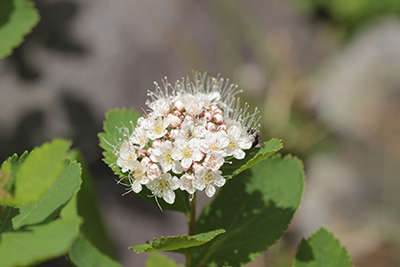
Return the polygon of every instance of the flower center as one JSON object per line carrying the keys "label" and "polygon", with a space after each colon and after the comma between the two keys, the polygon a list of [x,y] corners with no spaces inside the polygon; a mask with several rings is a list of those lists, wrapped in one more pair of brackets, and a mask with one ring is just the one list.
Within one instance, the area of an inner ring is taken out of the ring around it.
{"label": "flower center", "polygon": [[162,159],[164,163],[168,164],[172,164],[173,160],[171,156],[171,153],[165,153],[162,155]]}
{"label": "flower center", "polygon": [[237,144],[236,140],[230,140],[228,147],[228,148],[232,150],[236,150],[238,148],[238,144]]}
{"label": "flower center", "polygon": [[212,181],[212,178],[213,180],[212,174],[208,173],[208,174],[203,177],[205,178],[203,178],[205,183],[208,184]]}
{"label": "flower center", "polygon": [[213,143],[212,144],[211,143],[209,147],[211,151],[218,151],[219,150],[219,146],[217,144]]}
{"label": "flower center", "polygon": [[161,120],[158,120],[154,126],[154,132],[157,134],[161,134],[164,130],[164,128]]}
{"label": "flower center", "polygon": [[190,147],[186,147],[182,150],[182,154],[184,158],[191,158],[193,153],[193,151]]}

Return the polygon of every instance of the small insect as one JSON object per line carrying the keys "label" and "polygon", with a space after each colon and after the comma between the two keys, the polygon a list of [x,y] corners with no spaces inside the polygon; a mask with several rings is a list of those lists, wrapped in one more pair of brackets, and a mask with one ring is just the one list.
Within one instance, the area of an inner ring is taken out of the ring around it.
{"label": "small insect", "polygon": [[150,241],[148,240],[146,240],[146,244],[150,244]]}
{"label": "small insect", "polygon": [[261,137],[260,134],[260,132],[256,129],[252,128],[248,128],[247,131],[247,133],[252,134],[254,136],[254,140],[252,144],[252,148],[258,146],[256,145],[260,145],[263,148],[265,148],[264,142]]}

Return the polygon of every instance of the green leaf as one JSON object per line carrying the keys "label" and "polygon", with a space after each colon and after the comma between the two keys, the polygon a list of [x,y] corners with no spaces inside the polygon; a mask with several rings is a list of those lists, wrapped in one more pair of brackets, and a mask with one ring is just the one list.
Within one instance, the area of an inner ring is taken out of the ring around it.
{"label": "green leaf", "polygon": [[[80,176],[81,172],[80,165],[75,162],[70,162],[70,160],[65,160],[63,170],[55,182],[51,186],[48,191],[35,202],[20,206],[13,207],[7,206],[4,212],[8,215],[4,218],[1,218],[0,223],[0,233],[13,229],[16,230],[26,225],[30,225],[40,223],[46,220],[48,221],[54,218],[58,214],[57,210],[67,203],[69,199],[78,192],[81,183]],[[9,220],[12,222],[7,222]]]}
{"label": "green leaf", "polygon": [[10,54],[13,49],[22,43],[25,35],[29,33],[32,29],[38,22],[40,17],[37,11],[34,7],[33,1],[23,0],[2,0],[0,3],[0,59]]}
{"label": "green leaf", "polygon": [[251,167],[262,160],[272,155],[278,151],[283,147],[281,140],[274,138],[265,143],[265,147],[261,149],[257,148],[253,148],[247,151],[246,152],[246,156],[243,160],[238,160],[232,157],[226,160],[232,162],[229,164],[225,164],[221,169],[224,176],[228,176],[227,179],[231,179],[232,177],[237,175],[243,171]]}
{"label": "green leaf", "polygon": [[155,254],[150,254],[146,263],[146,267],[161,267],[159,266],[166,267],[183,267],[185,266],[181,264],[177,264],[173,259],[168,258],[168,257],[158,253],[153,253]]}
{"label": "green leaf", "polygon": [[[35,201],[47,191],[60,174],[63,169],[64,159],[71,143],[65,140],[56,139],[51,142],[44,144],[40,147],[35,148],[27,157],[22,164],[18,164],[18,170],[14,166],[12,173],[15,173],[14,193],[13,198],[0,199],[0,204],[6,205],[17,206],[26,204]],[[14,157],[8,159],[8,162],[13,163]]]}
{"label": "green leaf", "polygon": [[69,261],[73,263],[77,267],[85,267],[89,266],[104,267],[121,267],[123,266],[106,255],[102,253],[86,239],[81,236],[76,239],[68,253],[68,257]]}
{"label": "green leaf", "polygon": [[13,194],[15,182],[15,177],[18,170],[29,154],[26,150],[19,159],[17,153],[10,157],[5,161],[4,161],[0,169],[0,205],[4,205],[9,202],[15,201],[13,198]]}
{"label": "green leaf", "polygon": [[293,263],[293,267],[317,267],[321,266],[328,267],[351,267],[352,265],[351,260],[347,251],[345,247],[340,244],[339,240],[334,237],[333,234],[328,231],[324,228],[320,228],[317,232],[311,235],[308,240],[303,239],[299,245],[298,248],[295,259]]}
{"label": "green leaf", "polygon": [[128,247],[134,250],[138,253],[143,253],[165,251],[173,251],[181,249],[190,247],[199,246],[206,243],[210,241],[220,234],[225,233],[225,229],[218,229],[210,232],[198,234],[193,236],[189,236],[185,235],[181,236],[161,237],[160,239],[154,238],[152,242],[145,244],[134,246]]}
{"label": "green leaf", "polygon": [[59,219],[46,224],[26,227],[23,231],[12,231],[1,234],[0,251],[0,267],[23,266],[28,266],[39,263],[48,259],[62,255],[66,253],[79,233],[79,220],[65,220]]}
{"label": "green leaf", "polygon": [[203,232],[218,228],[226,229],[226,233],[221,237],[202,246],[190,249],[194,256],[194,266],[240,266],[252,260],[263,251],[276,242],[288,226],[295,212],[300,205],[304,184],[303,164],[299,159],[289,156],[283,158],[278,155],[255,164],[252,168],[244,171],[233,179],[229,180],[225,186],[221,188],[218,194],[212,203],[205,207],[196,224],[196,232]]}
{"label": "green leaf", "polygon": [[[115,174],[122,178],[126,176],[121,172],[121,168],[116,164],[117,158],[114,154],[115,150],[125,137],[122,131],[118,131],[121,127],[127,127],[132,134],[132,128],[136,125],[137,119],[142,116],[133,109],[128,110],[126,109],[111,109],[106,114],[106,120],[103,125],[104,132],[99,133],[100,145],[104,150],[103,154],[105,163],[113,170]],[[162,199],[157,199],[163,209],[173,210],[185,213],[185,214],[189,212],[189,198],[186,191],[177,190],[175,191],[176,197],[175,201],[172,205],[167,203]],[[149,203],[156,205],[155,197],[148,197],[153,194],[144,186],[143,189],[138,195]]]}
{"label": "green leaf", "polygon": [[100,252],[109,256],[114,259],[116,259],[116,252],[105,226],[98,202],[92,178],[81,154],[77,150],[73,150],[69,153],[69,157],[78,161],[82,167],[82,182],[81,189],[78,193],[78,213],[84,220],[81,228],[81,232]]}

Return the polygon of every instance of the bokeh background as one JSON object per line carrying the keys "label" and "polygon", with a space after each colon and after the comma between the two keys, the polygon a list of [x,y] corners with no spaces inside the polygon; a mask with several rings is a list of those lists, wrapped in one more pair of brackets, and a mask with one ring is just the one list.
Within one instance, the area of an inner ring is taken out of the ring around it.
{"label": "bokeh background", "polygon": [[[307,182],[302,205],[283,238],[247,267],[276,266],[290,266],[298,243],[323,225],[333,232],[348,249],[355,266],[388,267],[400,266],[400,117],[400,2],[388,0],[251,0],[205,0],[201,1],[157,0],[36,0],[42,19],[23,44],[9,57],[0,61],[0,159],[4,160],[15,152],[19,154],[55,137],[72,139],[75,147],[82,151],[94,179],[104,217],[123,266],[144,266],[147,255],[138,255],[127,246],[141,244],[155,237],[187,233],[184,216],[173,212],[163,212],[133,194],[122,196],[126,188],[115,184],[115,177],[102,161],[97,135],[101,130],[105,111],[117,107],[133,107],[140,110],[147,98],[147,91],[154,89],[153,81],[160,82],[166,75],[171,83],[189,74],[194,70],[228,78],[244,89],[242,100],[261,109],[262,136],[264,140],[274,137],[283,138],[284,148],[282,152],[298,155],[305,163]],[[58,259],[41,266],[64,266],[66,260]],[[182,257],[172,255],[177,261],[184,262]]]}

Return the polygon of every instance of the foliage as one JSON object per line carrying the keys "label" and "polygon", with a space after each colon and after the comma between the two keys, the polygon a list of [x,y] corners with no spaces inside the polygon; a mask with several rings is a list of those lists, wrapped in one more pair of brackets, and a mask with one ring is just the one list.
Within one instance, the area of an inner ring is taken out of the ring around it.
{"label": "foliage", "polygon": [[0,59],[5,57],[9,55],[15,47],[19,46],[23,41],[25,35],[29,33],[32,29],[39,21],[39,16],[38,12],[34,7],[33,2],[29,0],[1,0],[0,5]]}
{"label": "foliage", "polygon": [[345,247],[341,246],[338,240],[334,237],[332,233],[328,232],[325,228],[320,228],[319,230],[310,236],[308,240],[303,239],[299,245],[297,252],[296,257],[293,263],[293,267],[315,267],[319,266],[332,267],[339,266],[346,267],[350,267],[352,266],[350,258],[348,253]]}
{"label": "foliage", "polygon": [[396,1],[388,0],[375,1],[371,0],[334,0],[330,1],[316,0],[292,0],[296,5],[307,14],[321,20],[332,23],[337,27],[342,29],[349,33],[361,27],[370,20],[376,17],[389,14],[400,16],[400,2]]}
{"label": "foliage", "polygon": [[[67,153],[71,143],[64,140],[57,139],[36,148],[31,153],[25,152],[19,158],[16,154],[6,160],[2,165],[1,172],[0,217],[0,266],[26,266],[39,263],[52,258],[72,253],[72,260],[76,266],[89,266],[79,262],[95,261],[99,259],[108,259],[108,263],[114,261],[103,253],[115,255],[112,246],[105,231],[93,192],[90,176],[85,171],[83,187],[81,177],[81,164],[75,160],[81,158],[78,152]],[[96,230],[97,237],[87,229],[92,227]],[[83,221],[91,222],[91,225],[82,225]],[[85,254],[76,253],[77,247],[80,252],[87,250]],[[26,189],[26,185],[30,185],[32,193]],[[81,186],[86,189],[78,195]],[[94,198],[90,201],[86,201],[88,197]],[[114,266],[110,264],[106,266]]]}

